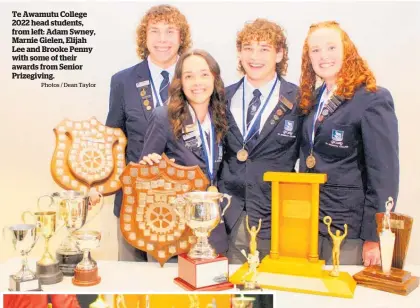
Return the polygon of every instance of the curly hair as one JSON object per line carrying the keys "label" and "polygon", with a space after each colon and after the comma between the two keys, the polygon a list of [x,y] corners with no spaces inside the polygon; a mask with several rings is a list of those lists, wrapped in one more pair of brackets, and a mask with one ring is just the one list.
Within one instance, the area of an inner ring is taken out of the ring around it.
{"label": "curly hair", "polygon": [[220,74],[220,68],[217,62],[210,54],[203,50],[196,49],[187,52],[181,55],[176,65],[174,76],[169,88],[169,98],[168,109],[169,119],[175,136],[178,140],[182,134],[183,123],[188,118],[189,114],[188,102],[182,88],[182,71],[184,60],[191,56],[196,55],[202,57],[207,63],[214,78],[214,90],[210,98],[209,109],[212,114],[212,118],[215,128],[217,143],[221,142],[228,129],[226,110],[224,84]]}
{"label": "curly hair", "polygon": [[181,43],[178,52],[179,56],[180,55],[191,47],[192,43],[191,37],[190,28],[185,16],[176,8],[172,6],[168,5],[159,5],[151,8],[147,11],[137,28],[136,34],[137,34],[136,42],[137,48],[136,47],[138,56],[142,59],[146,59],[150,52],[147,48],[146,39],[147,41],[147,28],[150,22],[153,23],[164,22],[169,24],[173,24],[179,28],[180,32],[180,39]]}
{"label": "curly hair", "polygon": [[[284,33],[284,29],[277,24],[265,19],[259,18],[252,22],[246,23],[243,29],[237,34],[236,45],[237,50],[239,53],[242,49],[242,45],[246,43],[250,43],[252,41],[265,41],[273,45],[277,53],[278,52],[283,51],[283,56],[282,61],[276,64],[276,71],[279,76],[283,76],[286,74],[288,65],[288,46],[286,41],[286,37]],[[238,71],[245,74],[245,71],[240,61],[239,60],[238,67]]]}
{"label": "curly hair", "polygon": [[340,27],[339,23],[332,21],[326,21],[311,25],[304,43],[302,57],[300,84],[299,97],[300,95],[300,108],[303,113],[307,114],[311,109],[314,103],[315,98],[314,96],[317,76],[312,66],[309,55],[308,39],[313,32],[321,28],[330,28],[339,31],[343,45],[343,63],[341,68],[337,75],[336,82],[337,89],[334,94],[345,99],[351,99],[359,86],[364,85],[368,91],[376,91],[376,80],[374,75],[366,63],[359,54],[356,47],[346,32]]}

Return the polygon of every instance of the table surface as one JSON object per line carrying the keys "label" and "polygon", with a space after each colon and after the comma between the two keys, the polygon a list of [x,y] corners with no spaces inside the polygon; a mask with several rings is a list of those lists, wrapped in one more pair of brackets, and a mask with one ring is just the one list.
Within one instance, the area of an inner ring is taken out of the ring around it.
{"label": "table surface", "polygon": [[[43,285],[43,291],[47,293],[83,293],[90,294],[103,293],[124,294],[171,293],[182,293],[186,292],[172,281],[177,275],[177,263],[166,263],[162,269],[158,263],[144,263],[113,261],[98,261],[99,273],[102,279],[100,284],[89,287],[81,287],[73,285],[70,277],[64,277],[63,281],[54,285]],[[355,307],[384,308],[393,307],[409,308],[420,307],[420,287],[415,290],[407,296],[401,296],[364,287],[357,285],[353,299],[349,299],[306,294],[271,290],[264,290],[264,292],[275,294],[275,307],[305,307],[331,307],[338,308]],[[9,275],[19,270],[21,259],[13,258],[4,263],[0,264],[0,291],[8,294]],[[353,275],[364,268],[359,266],[341,266],[339,271],[344,271]],[[406,266],[406,270],[416,276],[420,276],[420,265]],[[36,259],[29,259],[30,269],[35,269]],[[240,266],[236,265],[229,265],[232,273]],[[235,293],[234,289],[221,292],[230,293]],[[332,268],[326,265],[325,269]]]}

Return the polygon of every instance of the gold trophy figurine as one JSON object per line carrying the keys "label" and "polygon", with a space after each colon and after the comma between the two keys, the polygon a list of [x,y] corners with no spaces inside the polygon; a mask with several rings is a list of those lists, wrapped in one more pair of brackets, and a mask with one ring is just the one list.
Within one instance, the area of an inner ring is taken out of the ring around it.
{"label": "gold trophy figurine", "polygon": [[333,241],[332,256],[333,265],[333,269],[330,273],[330,275],[334,277],[338,277],[339,275],[339,269],[340,251],[340,247],[343,240],[346,237],[347,233],[347,224],[344,224],[344,233],[342,236],[340,230],[336,230],[336,234],[335,235],[331,232],[331,228],[332,218],[329,216],[325,216],[323,219],[324,225],[325,223],[328,227],[328,232],[331,237]]}
{"label": "gold trophy figurine", "polygon": [[257,249],[257,235],[261,228],[262,219],[260,217],[258,228],[254,226],[250,227],[249,224],[249,218],[247,214],[246,219],[246,225],[248,232],[250,236],[250,251],[248,256],[243,248],[241,252],[247,260],[248,265],[248,269],[242,277],[243,285],[238,285],[238,288],[242,290],[254,290],[261,289],[256,282],[258,273],[257,269],[260,263],[259,252]]}
{"label": "gold trophy figurine", "polygon": [[247,214],[246,219],[246,226],[248,231],[250,235],[250,254],[255,254],[255,253],[257,249],[257,241],[256,239],[259,232],[261,228],[262,219],[260,217],[258,228],[257,228],[254,226],[253,225],[250,229],[249,222],[249,218]]}
{"label": "gold trophy figurine", "polygon": [[247,290],[253,290],[260,289],[260,288],[257,283],[257,277],[258,273],[257,269],[260,263],[259,255],[259,251],[257,249],[254,254],[249,253],[247,257],[246,255],[245,250],[241,250],[242,254],[247,258],[248,262],[248,271],[244,274],[242,279],[244,283],[243,287],[240,287],[240,289]]}

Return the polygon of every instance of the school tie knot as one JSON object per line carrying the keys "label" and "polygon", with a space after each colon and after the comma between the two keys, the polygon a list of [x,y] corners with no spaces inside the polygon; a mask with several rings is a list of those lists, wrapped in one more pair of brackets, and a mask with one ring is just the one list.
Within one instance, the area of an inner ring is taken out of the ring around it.
{"label": "school tie knot", "polygon": [[253,91],[254,98],[258,98],[258,100],[261,96],[263,94],[259,91],[261,90],[256,89]]}
{"label": "school tie knot", "polygon": [[260,90],[256,89],[253,92],[254,97],[252,99],[249,105],[248,109],[246,123],[247,121],[247,126],[248,128],[257,111],[261,104],[261,102],[260,98],[262,94],[261,94]]}

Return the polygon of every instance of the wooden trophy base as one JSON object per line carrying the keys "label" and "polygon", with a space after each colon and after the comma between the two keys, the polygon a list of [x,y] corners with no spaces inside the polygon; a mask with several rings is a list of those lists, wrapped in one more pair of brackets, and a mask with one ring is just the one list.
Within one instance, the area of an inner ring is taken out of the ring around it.
{"label": "wooden trophy base", "polygon": [[[267,255],[262,261],[258,269],[258,273],[256,279],[257,284],[264,289],[271,289],[292,292],[346,298],[353,298],[356,282],[348,272],[339,272],[338,278],[331,276],[329,271],[323,269],[325,262],[324,260],[318,260],[311,262],[306,259],[289,257],[280,257],[275,259]],[[243,277],[248,271],[248,263],[245,263],[228,279],[237,286],[243,284]]]}
{"label": "wooden trophy base", "polygon": [[93,286],[100,283],[101,279],[101,278],[98,274],[98,269],[96,266],[94,269],[90,270],[80,270],[76,268],[74,271],[74,276],[72,279],[73,284],[79,286]]}
{"label": "wooden trophy base", "polygon": [[380,266],[372,266],[366,268],[353,276],[357,283],[363,286],[371,288],[401,295],[407,295],[419,286],[419,277],[411,276],[411,273],[404,270],[399,269],[395,268],[391,268],[390,274],[386,275],[382,270]]}
{"label": "wooden trophy base", "polygon": [[219,255],[214,259],[190,259],[186,253],[178,255],[178,277],[174,279],[174,282],[186,290],[191,291],[218,291],[231,289],[235,286],[227,280],[229,276],[228,260],[226,257]]}

